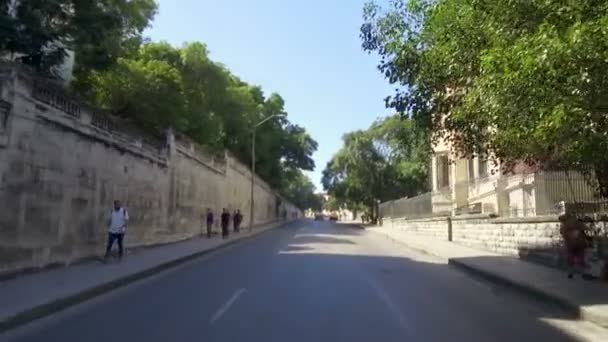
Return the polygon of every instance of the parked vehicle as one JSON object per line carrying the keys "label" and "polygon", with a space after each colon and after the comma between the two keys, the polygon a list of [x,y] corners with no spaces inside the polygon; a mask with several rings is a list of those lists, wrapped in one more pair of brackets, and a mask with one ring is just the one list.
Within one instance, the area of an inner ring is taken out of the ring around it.
{"label": "parked vehicle", "polygon": [[323,221],[324,219],[324,217],[322,213],[316,213],[315,216],[314,220],[315,219],[317,221]]}

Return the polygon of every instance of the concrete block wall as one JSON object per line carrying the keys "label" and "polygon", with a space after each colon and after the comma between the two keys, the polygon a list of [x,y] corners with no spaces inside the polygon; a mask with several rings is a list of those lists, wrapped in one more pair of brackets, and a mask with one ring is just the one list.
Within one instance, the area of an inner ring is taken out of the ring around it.
{"label": "concrete block wall", "polygon": [[[131,219],[126,240],[128,247],[180,241],[200,234],[206,208],[212,208],[219,217],[220,208],[240,209],[244,216],[244,225],[249,223],[251,173],[248,168],[227,153],[213,155],[191,143],[177,139],[171,131],[161,139],[143,135],[71,98],[58,86],[13,65],[0,64],[0,103],[8,109],[8,119],[0,134],[0,256],[0,274],[59,263],[67,263],[103,253],[108,215],[113,199],[119,199],[127,206]],[[255,189],[255,225],[275,221],[283,211],[298,212],[295,207],[283,199],[257,177]]]}

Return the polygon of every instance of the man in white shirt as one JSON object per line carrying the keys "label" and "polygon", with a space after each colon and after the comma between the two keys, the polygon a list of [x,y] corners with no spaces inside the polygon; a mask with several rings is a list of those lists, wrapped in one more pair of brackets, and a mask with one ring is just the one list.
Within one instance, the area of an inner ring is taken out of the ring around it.
{"label": "man in white shirt", "polygon": [[123,254],[123,240],[126,229],[127,224],[129,220],[129,216],[127,210],[122,206],[120,201],[116,200],[114,203],[114,207],[110,213],[108,233],[108,239],[106,251],[104,258],[105,261],[109,257],[114,241],[117,241],[118,246],[119,250],[119,258],[122,258]]}

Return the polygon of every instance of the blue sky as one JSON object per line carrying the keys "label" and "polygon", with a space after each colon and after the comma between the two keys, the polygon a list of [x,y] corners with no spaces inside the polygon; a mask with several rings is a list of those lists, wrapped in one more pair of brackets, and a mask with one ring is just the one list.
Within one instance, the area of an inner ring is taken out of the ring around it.
{"label": "blue sky", "polygon": [[359,28],[362,22],[362,7],[366,0],[319,0],[297,1],[273,0],[159,0],[159,12],[147,34],[154,41],[164,40],[178,46],[187,41],[200,41],[208,45],[212,59],[224,64],[244,81],[262,86],[266,94],[277,92],[284,98],[291,121],[305,127],[319,144],[319,149],[314,157],[317,167],[310,176],[321,191],[320,180],[322,170],[341,145],[341,138],[344,133],[369,126],[375,119],[390,112],[384,108],[384,97],[392,93],[391,88],[376,68],[378,57],[364,53],[360,47]]}

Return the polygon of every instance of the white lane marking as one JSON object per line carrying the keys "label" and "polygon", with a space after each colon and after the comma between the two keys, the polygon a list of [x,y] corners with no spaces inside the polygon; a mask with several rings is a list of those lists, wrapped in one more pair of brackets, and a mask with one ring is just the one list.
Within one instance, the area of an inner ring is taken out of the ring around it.
{"label": "white lane marking", "polygon": [[410,337],[413,336],[414,329],[412,325],[409,321],[405,318],[400,309],[381,286],[368,275],[367,274],[363,277],[371,287],[382,302],[386,305],[389,310],[389,312],[393,314],[397,320],[399,326],[406,336]]}
{"label": "white lane marking", "polygon": [[213,324],[223,316],[236,301],[246,290],[245,288],[240,288],[242,289],[237,290],[229,300],[221,307],[218,310],[211,318],[209,324]]}

